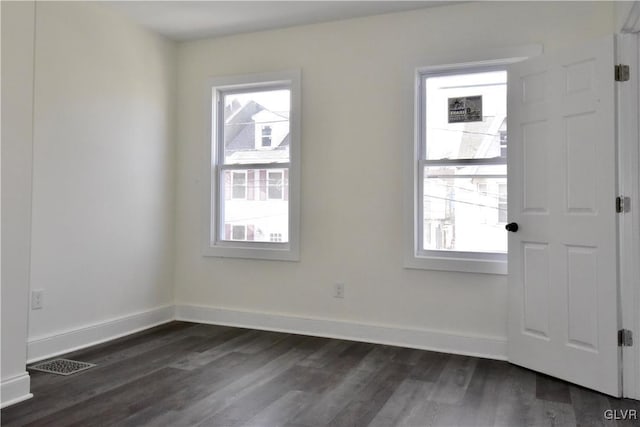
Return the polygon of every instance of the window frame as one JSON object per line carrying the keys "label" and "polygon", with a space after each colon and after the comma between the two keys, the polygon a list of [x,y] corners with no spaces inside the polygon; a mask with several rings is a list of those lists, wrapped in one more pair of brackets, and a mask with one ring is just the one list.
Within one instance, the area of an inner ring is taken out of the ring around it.
{"label": "window frame", "polygon": [[508,66],[542,54],[544,50],[542,43],[507,47],[458,50],[451,50],[439,55],[433,55],[423,58],[423,66],[414,69],[414,89],[413,94],[414,116],[414,132],[413,143],[406,144],[405,161],[404,207],[405,211],[404,230],[404,267],[410,269],[432,270],[507,275],[507,260],[503,261],[463,258],[444,258],[436,256],[426,257],[418,254],[416,245],[417,199],[416,201],[418,178],[417,158],[420,145],[420,135],[419,122],[421,109],[420,104],[420,74],[426,72],[449,71],[455,70],[464,71],[471,71],[475,69],[485,69],[492,66],[499,68],[506,67],[508,73]]}
{"label": "window frame", "polygon": [[[279,72],[250,74],[221,77],[214,77],[207,79],[204,92],[206,132],[205,136],[203,218],[202,223],[202,256],[287,261],[299,261],[300,253],[300,162],[301,73],[299,69]],[[224,146],[218,143],[223,140],[223,127],[220,123],[224,109],[222,102],[225,93],[233,93],[281,89],[290,89],[289,142],[289,163],[265,163],[232,165],[224,164]],[[289,169],[288,202],[289,236],[287,243],[223,240],[220,235],[224,222],[224,213],[221,209],[224,205],[223,194],[224,179],[220,178],[225,171],[235,169],[278,169]]]}
{"label": "window frame", "polygon": [[[425,153],[426,147],[425,139],[426,125],[426,104],[425,83],[426,77],[440,76],[456,74],[467,74],[497,71],[508,71],[508,65],[528,58],[524,56],[511,58],[465,63],[432,66],[416,68],[414,78],[414,138],[411,156],[411,168],[407,168],[411,173],[411,183],[407,188],[411,188],[410,203],[412,215],[410,224],[407,228],[407,236],[410,243],[405,254],[405,268],[507,275],[507,253],[447,251],[441,250],[425,250],[421,248],[420,240],[423,232],[423,216],[420,198],[423,194],[424,188],[424,169],[427,164]],[[474,163],[473,159],[451,160],[451,163]],[[490,164],[485,159],[477,164]],[[502,164],[502,160],[495,158],[495,162]],[[428,166],[433,166],[435,162],[430,162]],[[504,157],[504,164],[508,161]],[[443,164],[448,162],[443,160]]]}

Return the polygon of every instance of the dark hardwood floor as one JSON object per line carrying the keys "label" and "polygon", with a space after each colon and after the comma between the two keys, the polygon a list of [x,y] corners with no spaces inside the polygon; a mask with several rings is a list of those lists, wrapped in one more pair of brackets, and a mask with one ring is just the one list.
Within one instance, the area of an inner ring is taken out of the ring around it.
{"label": "dark hardwood floor", "polygon": [[1,410],[2,426],[212,426],[410,426],[623,426],[640,425],[640,421],[605,420],[605,411],[620,417],[623,409],[640,411],[640,402],[611,398],[504,362],[388,346],[226,327],[175,322],[64,356],[73,359],[98,364],[95,368],[67,377],[31,371],[33,399]]}

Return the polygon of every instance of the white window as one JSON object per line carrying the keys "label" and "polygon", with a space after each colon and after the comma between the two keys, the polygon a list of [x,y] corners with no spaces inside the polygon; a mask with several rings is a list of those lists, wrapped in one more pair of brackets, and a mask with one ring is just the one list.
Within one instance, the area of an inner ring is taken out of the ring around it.
{"label": "white window", "polygon": [[457,68],[428,70],[417,73],[416,113],[416,140],[415,151],[413,244],[412,253],[406,266],[417,268],[495,273],[506,273],[507,233],[504,228],[507,215],[507,161],[506,156],[507,134],[506,124],[507,110],[507,73],[505,68],[492,66],[481,68]]}
{"label": "white window", "polygon": [[247,171],[231,171],[232,181],[232,199],[246,199],[247,187]]}
{"label": "white window", "polygon": [[282,237],[281,233],[271,233],[270,236],[270,241],[275,242],[280,242],[282,241]]}
{"label": "white window", "polygon": [[231,239],[233,240],[242,241],[247,240],[246,231],[246,225],[232,225]]}
{"label": "white window", "polygon": [[267,184],[268,188],[268,198],[271,200],[282,200],[283,198],[285,185],[284,184],[284,171],[267,171],[268,180]]}
{"label": "white window", "polygon": [[272,143],[272,130],[271,126],[265,126],[262,126],[262,130],[261,143],[262,147],[270,147]]}
{"label": "white window", "polygon": [[206,169],[208,186],[206,196],[208,200],[205,226],[206,232],[203,254],[213,256],[285,260],[297,260],[299,256],[299,175],[300,143],[299,139],[300,95],[300,75],[298,71],[213,79],[209,83],[211,98],[211,132],[207,141],[207,149],[210,154]]}

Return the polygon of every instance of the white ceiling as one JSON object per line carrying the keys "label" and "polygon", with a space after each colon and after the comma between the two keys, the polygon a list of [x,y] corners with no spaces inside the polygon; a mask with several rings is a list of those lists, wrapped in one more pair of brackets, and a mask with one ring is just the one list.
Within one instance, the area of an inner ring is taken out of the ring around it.
{"label": "white ceiling", "polygon": [[445,1],[313,1],[179,1],[110,1],[111,5],[141,25],[174,40],[189,40],[208,37],[214,37],[315,23],[431,7],[459,2]]}

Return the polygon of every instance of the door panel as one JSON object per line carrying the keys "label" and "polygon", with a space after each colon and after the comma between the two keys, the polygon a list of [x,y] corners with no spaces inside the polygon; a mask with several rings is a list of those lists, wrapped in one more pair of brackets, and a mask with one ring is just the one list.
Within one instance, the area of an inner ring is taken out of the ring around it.
{"label": "door panel", "polygon": [[548,307],[546,303],[549,299],[548,278],[549,262],[548,245],[536,243],[527,243],[523,243],[524,253],[524,280],[523,284],[524,290],[523,301],[524,307],[524,331],[529,334],[539,338],[549,339],[549,316]]}
{"label": "door panel", "polygon": [[596,153],[596,143],[590,135],[594,134],[597,118],[594,112],[565,118],[566,138],[566,162],[565,169],[567,177],[567,206],[569,214],[596,214],[596,193],[592,190],[595,186],[595,174],[591,173],[596,169],[597,164]]}
{"label": "door panel", "polygon": [[596,267],[597,263],[597,249],[591,247],[567,246],[568,321],[568,343],[575,347],[594,351],[598,351],[598,330],[597,275]]}
{"label": "door panel", "polygon": [[532,123],[523,123],[521,127],[522,131],[522,143],[523,147],[522,152],[523,157],[522,161],[523,185],[523,207],[524,211],[530,214],[536,212],[544,214],[548,214],[548,183],[547,156],[549,151],[545,137],[548,132],[547,128],[548,124],[546,120]]}
{"label": "door panel", "polygon": [[513,65],[509,71],[508,91],[509,169],[509,220],[519,224],[518,232],[509,235],[509,328],[508,355],[511,362],[613,395],[619,395],[619,351],[617,345],[617,221],[614,205],[616,193],[614,65],[614,41],[612,37],[585,46],[551,54]]}

